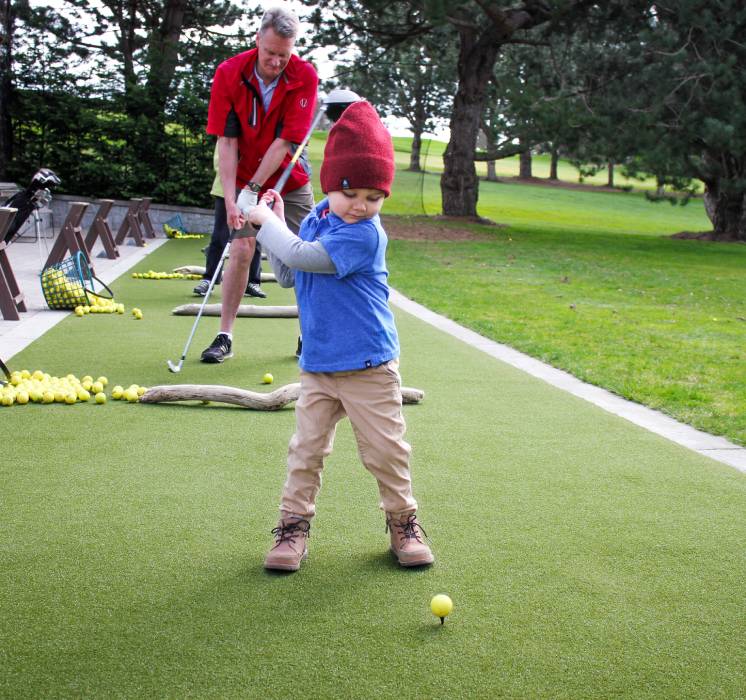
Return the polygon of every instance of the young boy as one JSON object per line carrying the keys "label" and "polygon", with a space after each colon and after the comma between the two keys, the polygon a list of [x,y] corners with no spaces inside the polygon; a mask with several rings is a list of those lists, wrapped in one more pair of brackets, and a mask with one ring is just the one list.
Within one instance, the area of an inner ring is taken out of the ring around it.
{"label": "young boy", "polygon": [[[351,421],[362,463],[376,478],[392,551],[402,566],[430,565],[434,559],[416,516],[417,503],[413,497],[409,466],[410,447],[404,440],[405,425],[401,412],[398,337],[389,303],[385,256],[387,239],[378,215],[390,191],[395,172],[392,138],[369,103],[362,101],[348,107],[329,133],[320,174],[322,190],[328,196],[305,219],[297,237],[283,224],[283,203],[277,192],[270,190],[258,206],[248,213],[248,221],[261,228],[257,237],[268,256],[281,286],[295,286],[303,340],[301,359],[301,392],[295,408],[296,431],[289,445],[286,480],[281,497],[279,525],[272,532],[276,539],[263,564],[268,569],[296,571],[307,556],[307,543],[325,457],[331,453],[337,423],[346,415]],[[266,205],[273,201],[274,211]]]}

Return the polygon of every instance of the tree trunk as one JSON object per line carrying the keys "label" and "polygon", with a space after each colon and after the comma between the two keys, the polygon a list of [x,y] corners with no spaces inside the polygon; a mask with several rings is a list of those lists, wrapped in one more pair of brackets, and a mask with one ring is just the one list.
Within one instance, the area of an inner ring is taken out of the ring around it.
{"label": "tree trunk", "polygon": [[519,154],[519,177],[523,179],[532,178],[532,157],[530,149],[526,149]]}
{"label": "tree trunk", "polygon": [[478,134],[488,86],[499,50],[498,36],[487,30],[477,42],[474,30],[463,29],[460,33],[460,49],[457,69],[459,84],[454,100],[450,124],[450,139],[444,155],[444,170],[441,180],[441,188],[443,213],[448,216],[477,216],[478,180],[474,159]]}
{"label": "tree trunk", "polygon": [[[296,305],[285,306],[255,305],[245,304],[240,304],[236,314],[238,318],[246,317],[253,318],[297,318],[299,313]],[[190,303],[175,307],[172,311],[172,315],[183,316],[197,316],[201,307],[203,316],[221,316],[222,305],[219,303],[202,305],[197,303]]]}
{"label": "tree trunk", "polygon": [[147,89],[152,105],[159,114],[163,112],[171,92],[178,59],[179,40],[184,22],[187,4],[186,0],[168,0],[165,4],[160,27],[153,30],[150,37],[149,58],[149,73],[147,83]]}
{"label": "tree trunk", "polygon": [[549,179],[554,181],[558,180],[558,171],[559,153],[557,149],[553,147],[551,151],[550,170]]}
{"label": "tree trunk", "polygon": [[11,104],[13,96],[12,64],[13,44],[13,38],[15,19],[12,0],[0,0],[0,28],[2,35],[0,54],[0,178],[6,179],[8,166],[13,156],[13,135],[11,115]]}
{"label": "tree trunk", "polygon": [[607,165],[607,187],[612,188],[614,187],[614,163],[610,160]]}
{"label": "tree trunk", "polygon": [[444,154],[444,171],[440,181],[444,214],[451,216],[477,216],[478,182],[474,160],[477,139],[489,84],[493,76],[494,66],[502,45],[518,31],[532,28],[548,21],[552,15],[550,3],[531,2],[525,3],[519,8],[496,8],[493,3],[475,3],[484,9],[486,25],[468,20],[461,21],[460,6],[468,3],[453,3],[454,25],[459,31],[459,53],[457,67],[458,87],[454,100],[450,123],[451,138]]}
{"label": "tree trunk", "polygon": [[726,241],[737,241],[746,242],[746,191],[730,191],[721,181],[715,180],[705,183],[704,203],[706,212],[713,225],[715,240]]}
{"label": "tree trunk", "polygon": [[492,182],[497,182],[498,180],[496,173],[496,162],[493,160],[487,162],[487,175],[486,180]]}
{"label": "tree trunk", "polygon": [[[149,388],[138,401],[142,403],[155,403],[185,401],[221,402],[256,410],[272,411],[282,409],[288,404],[297,400],[300,394],[300,383],[291,383],[267,393],[250,391],[224,385],[160,385]],[[403,404],[416,404],[424,399],[424,391],[410,387],[401,387],[402,400]]]}
{"label": "tree trunk", "polygon": [[421,129],[414,128],[410,158],[410,164],[407,171],[416,172],[421,172],[420,159],[422,133]]}

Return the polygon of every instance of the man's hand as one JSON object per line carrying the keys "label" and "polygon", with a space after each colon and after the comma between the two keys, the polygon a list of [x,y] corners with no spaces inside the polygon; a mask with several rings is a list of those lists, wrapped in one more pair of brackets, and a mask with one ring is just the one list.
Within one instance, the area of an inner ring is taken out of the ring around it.
{"label": "man's hand", "polygon": [[238,230],[244,227],[245,221],[239,208],[236,203],[226,198],[225,201],[226,215],[228,226],[233,230]]}
{"label": "man's hand", "polygon": [[244,217],[247,218],[251,210],[257,205],[258,197],[257,193],[248,188],[243,188],[240,192],[237,199],[237,205]]}

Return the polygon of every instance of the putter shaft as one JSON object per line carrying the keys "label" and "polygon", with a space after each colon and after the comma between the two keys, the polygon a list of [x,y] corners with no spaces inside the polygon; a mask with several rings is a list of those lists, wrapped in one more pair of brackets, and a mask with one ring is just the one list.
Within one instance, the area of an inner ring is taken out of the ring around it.
{"label": "putter shaft", "polygon": [[179,364],[174,366],[171,360],[167,361],[168,367],[171,372],[178,373],[181,369],[194,336],[198,324],[208,300],[223,267],[224,263],[228,256],[234,232],[231,230],[231,234],[222,254],[199,309],[190,333],[185,345]]}

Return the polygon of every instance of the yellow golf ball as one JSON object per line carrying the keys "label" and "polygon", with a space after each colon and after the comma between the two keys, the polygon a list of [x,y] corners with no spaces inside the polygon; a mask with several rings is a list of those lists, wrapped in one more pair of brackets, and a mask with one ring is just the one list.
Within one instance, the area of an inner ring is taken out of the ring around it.
{"label": "yellow golf ball", "polygon": [[268,372],[263,375],[262,382],[265,384],[272,384],[274,380],[273,375]]}
{"label": "yellow golf ball", "polygon": [[436,594],[431,600],[430,607],[433,614],[441,619],[441,624],[443,624],[445,617],[451,613],[453,609],[453,603],[450,597],[445,594]]}

